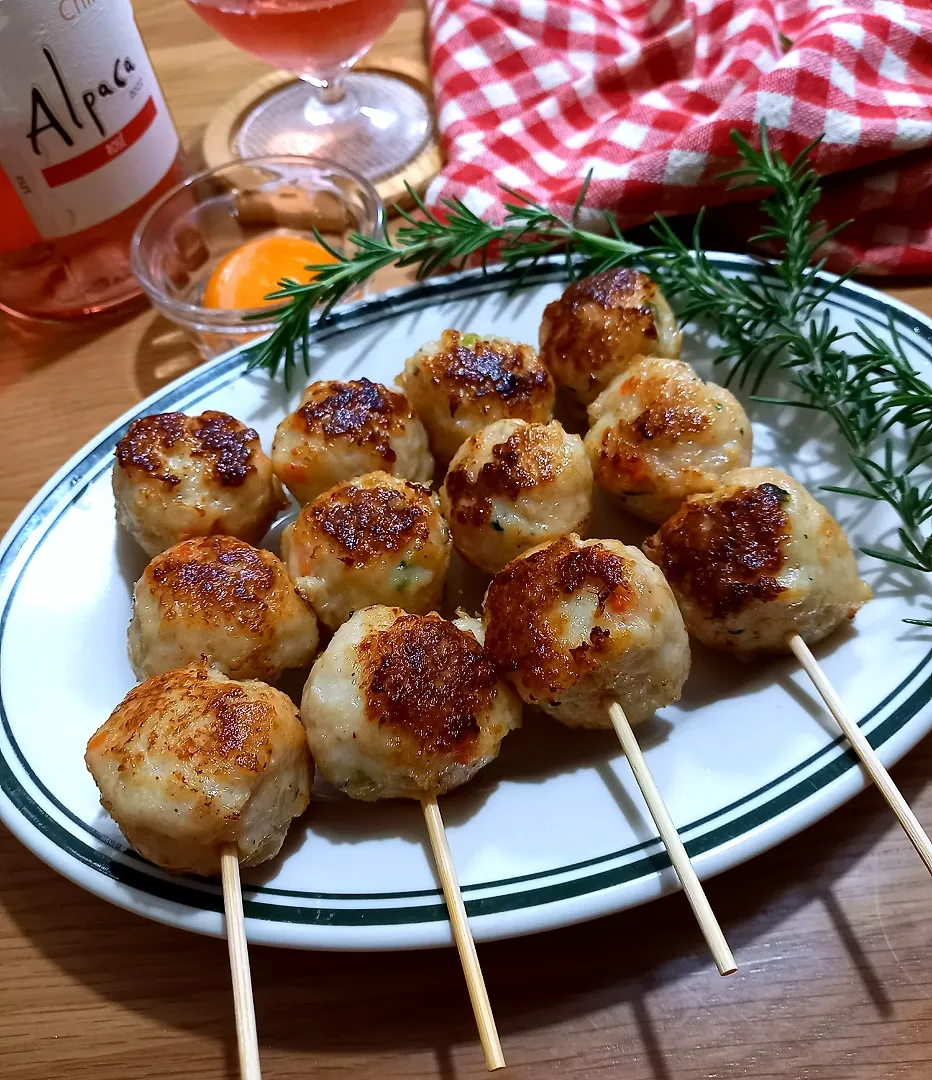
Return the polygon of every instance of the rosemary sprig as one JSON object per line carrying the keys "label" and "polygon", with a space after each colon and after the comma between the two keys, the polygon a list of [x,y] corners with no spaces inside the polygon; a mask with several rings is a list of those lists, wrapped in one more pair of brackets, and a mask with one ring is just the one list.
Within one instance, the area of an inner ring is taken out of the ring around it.
{"label": "rosemary sprig", "polygon": [[568,272],[573,273],[573,255],[584,255],[584,273],[619,265],[641,252],[641,248],[624,240],[613,220],[607,235],[578,228],[576,220],[588,187],[587,180],[568,219],[509,189],[502,189],[516,201],[503,203],[507,216],[499,226],[481,219],[459,199],[444,199],[445,221],[439,220],[409,186],[408,191],[420,216],[398,209],[405,222],[392,239],[386,229],[380,238],[354,234],[349,239],[355,251],[347,257],[328,244],[315,228],[316,240],[336,261],[305,267],[316,275],[309,285],[283,279],[280,289],[266,298],[289,300],[278,315],[278,324],[273,333],[254,350],[248,369],[264,368],[274,375],[283,364],[285,383],[289,386],[298,358],[307,372],[310,358],[309,329],[312,315],[318,307],[317,322],[325,321],[334,306],[385,266],[416,266],[418,280],[443,267],[463,265],[477,252],[485,259],[492,245],[499,245],[498,258],[508,266],[532,266],[555,250],[566,250]]}
{"label": "rosemary sprig", "polygon": [[[749,275],[724,275],[707,256],[701,244],[702,213],[697,218],[689,248],[660,215],[652,225],[654,244],[642,248],[625,240],[613,215],[603,214],[603,232],[581,229],[578,221],[588,187],[587,180],[571,213],[566,218],[506,187],[505,218],[500,225],[484,221],[458,199],[444,200],[442,221],[409,189],[417,214],[401,212],[406,224],[392,237],[350,237],[355,251],[345,256],[317,239],[337,261],[307,268],[317,274],[309,285],[286,280],[272,297],[290,301],[280,310],[276,331],[255,349],[250,365],[276,373],[282,364],[288,382],[299,359],[309,367],[309,324],[316,309],[318,322],[326,319],[334,306],[385,265],[416,266],[419,279],[442,267],[462,265],[478,253],[484,267],[491,252],[507,267],[531,268],[543,257],[562,251],[568,278],[639,262],[657,279],[684,321],[695,318],[711,323],[724,341],[718,360],[728,368],[727,378],[749,387],[758,401],[819,411],[831,418],[847,444],[862,486],[827,489],[889,504],[900,518],[900,551],[864,549],[868,555],[923,573],[932,573],[932,389],[910,365],[891,319],[889,342],[862,324],[856,334],[839,332],[819,306],[851,275],[824,276],[824,244],[845,225],[830,229],[814,216],[820,197],[819,179],[809,161],[814,142],[789,163],[770,149],[766,126],[761,124],[759,150],[736,132],[731,133],[743,164],[722,178],[767,193],[760,205],[768,222],[753,240],[776,247],[778,258],[761,261]],[[786,371],[799,396],[789,400],[758,395],[762,382],[774,366]]]}
{"label": "rosemary sprig", "polygon": [[811,143],[789,164],[770,149],[766,123],[760,123],[760,150],[755,150],[737,131],[731,134],[743,164],[720,178],[741,181],[735,189],[759,188],[773,192],[759,204],[769,222],[751,241],[778,245],[781,257],[749,279],[726,276],[709,264],[700,241],[702,214],[697,218],[692,248],[686,247],[661,216],[652,230],[660,243],[643,255],[669,295],[680,298],[684,319],[703,317],[712,321],[725,342],[717,361],[729,365],[728,381],[737,376],[741,386],[748,383],[755,394],[775,359],[788,355],[796,365],[806,365],[827,345],[822,336],[835,333],[830,326],[800,328],[818,306],[851,275],[826,280],[820,276],[826,261],[818,257],[821,247],[847,223],[828,230],[825,222],[811,218],[820,196],[818,176],[809,164],[809,155],[820,140]]}

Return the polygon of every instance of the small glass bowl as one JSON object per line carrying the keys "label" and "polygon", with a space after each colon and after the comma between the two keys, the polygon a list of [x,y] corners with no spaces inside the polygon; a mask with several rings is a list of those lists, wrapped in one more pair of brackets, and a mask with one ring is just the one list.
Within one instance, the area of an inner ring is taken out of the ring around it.
{"label": "small glass bowl", "polygon": [[201,305],[205,286],[218,262],[231,250],[264,233],[283,229],[313,238],[312,227],[316,226],[328,243],[338,251],[346,252],[352,232],[371,237],[383,233],[384,207],[374,187],[360,175],[327,159],[282,155],[239,160],[192,175],[164,195],[141,220],[133,236],[130,253],[132,270],[155,308],[187,332],[205,359],[242,344],[274,329],[273,306],[234,310],[207,308]]}

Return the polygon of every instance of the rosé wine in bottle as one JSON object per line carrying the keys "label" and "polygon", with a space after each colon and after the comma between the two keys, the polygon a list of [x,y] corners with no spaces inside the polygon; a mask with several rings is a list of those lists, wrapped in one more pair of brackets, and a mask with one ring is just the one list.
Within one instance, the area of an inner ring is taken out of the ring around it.
{"label": "ros\u00e9 wine in bottle", "polygon": [[39,319],[69,319],[118,306],[141,292],[129,265],[129,243],[139,218],[160,195],[182,178],[178,138],[134,21],[130,0],[0,0],[0,308],[11,314]]}

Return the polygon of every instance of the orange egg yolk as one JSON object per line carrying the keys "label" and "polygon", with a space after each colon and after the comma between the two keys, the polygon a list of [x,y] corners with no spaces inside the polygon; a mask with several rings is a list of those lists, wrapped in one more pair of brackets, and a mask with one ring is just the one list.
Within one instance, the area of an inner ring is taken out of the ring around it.
{"label": "orange egg yolk", "polygon": [[304,269],[308,265],[332,263],[337,260],[314,241],[292,233],[280,232],[263,235],[247,242],[227,254],[216,267],[208,280],[203,297],[203,305],[208,308],[233,310],[267,306],[281,301],[265,299],[266,295],[278,290],[280,280],[285,277],[304,283],[310,282],[316,275]]}

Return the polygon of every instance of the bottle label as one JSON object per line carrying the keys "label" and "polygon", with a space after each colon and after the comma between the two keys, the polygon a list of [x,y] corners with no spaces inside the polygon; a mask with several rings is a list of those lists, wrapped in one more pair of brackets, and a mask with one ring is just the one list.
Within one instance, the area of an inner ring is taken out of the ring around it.
{"label": "bottle label", "polygon": [[30,231],[24,221],[29,216],[36,238],[51,239],[76,233],[114,217],[148,193],[167,172],[179,150],[177,135],[135,24],[130,0],[0,0],[0,216],[18,223],[10,233],[0,225],[0,250],[19,247]]}

